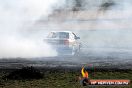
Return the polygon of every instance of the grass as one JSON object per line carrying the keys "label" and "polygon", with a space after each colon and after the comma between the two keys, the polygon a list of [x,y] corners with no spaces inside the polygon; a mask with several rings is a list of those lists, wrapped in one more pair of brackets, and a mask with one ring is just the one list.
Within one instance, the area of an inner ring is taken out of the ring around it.
{"label": "grass", "polygon": [[[44,69],[40,69],[41,73],[43,74],[43,78],[39,79],[25,79],[17,80],[3,79],[1,78],[7,75],[11,72],[15,70],[0,70],[0,88],[95,88],[93,87],[83,87],[79,82],[78,77],[81,76],[80,72],[80,68],[76,69],[62,68],[42,68]],[[92,79],[128,79],[132,80],[132,70],[127,70],[121,71],[123,70],[118,71],[116,70],[108,71],[110,70],[104,71],[97,71],[99,70],[95,71],[91,70],[89,74],[91,80]],[[115,87],[95,87],[98,88],[132,88],[132,84],[131,86]]]}

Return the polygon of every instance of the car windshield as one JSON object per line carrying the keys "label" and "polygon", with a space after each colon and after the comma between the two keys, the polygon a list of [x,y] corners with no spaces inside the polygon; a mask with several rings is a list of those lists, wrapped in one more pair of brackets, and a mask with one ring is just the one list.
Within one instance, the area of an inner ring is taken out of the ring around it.
{"label": "car windshield", "polygon": [[48,38],[69,38],[69,33],[63,32],[51,32],[48,36]]}

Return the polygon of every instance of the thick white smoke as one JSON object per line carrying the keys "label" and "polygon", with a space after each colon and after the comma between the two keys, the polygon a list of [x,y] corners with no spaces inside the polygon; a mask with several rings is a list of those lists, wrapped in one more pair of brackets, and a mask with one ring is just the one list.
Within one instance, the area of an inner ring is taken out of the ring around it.
{"label": "thick white smoke", "polygon": [[[56,53],[55,51],[51,49],[51,47],[43,42],[42,40],[44,37],[42,36],[40,36],[34,37],[31,30],[31,32],[28,31],[27,33],[28,28],[37,20],[42,16],[46,17],[47,16],[52,12],[54,6],[57,7],[59,6],[58,2],[62,0],[0,0],[0,58],[15,57],[39,57],[48,56],[52,56],[56,55]],[[22,31],[27,32],[25,36]],[[37,32],[36,35],[39,35]]]}
{"label": "thick white smoke", "polygon": [[[122,52],[127,51],[131,53],[131,48],[132,50],[131,44],[132,46],[132,39],[131,41],[132,35],[131,37],[132,29],[131,21],[132,23],[132,10],[131,12],[132,6],[132,1],[130,0],[67,0],[65,6],[65,8],[61,9],[63,10],[50,17],[54,19],[49,22],[50,24],[50,28],[53,30],[59,29],[60,30],[69,30],[77,32],[80,35],[81,39],[83,42],[82,44],[86,43],[85,44],[84,46],[89,48],[91,49],[87,49],[87,51],[94,50],[94,52],[95,54],[95,51],[100,52],[101,50],[113,52]],[[53,22],[54,20],[58,22]],[[100,53],[105,54],[107,53],[102,53],[102,52]]]}
{"label": "thick white smoke", "polygon": [[[100,47],[106,50],[112,47],[112,51],[114,51],[113,49],[125,48],[126,49],[131,49],[132,39],[131,41],[132,35],[131,37],[132,29],[131,31],[132,25],[131,26],[132,12],[131,10],[132,6],[132,1],[130,0],[0,0],[0,58],[5,57],[33,57],[52,56],[56,55],[56,51],[52,50],[50,46],[42,42],[43,39],[47,31],[52,30],[71,30],[77,32],[80,36],[87,46],[96,51],[98,51]],[[37,21],[35,20],[40,20],[46,18],[50,13],[51,15],[49,16],[49,21],[44,21],[44,23],[41,23],[42,28],[37,26],[33,26],[33,24]],[[58,8],[60,7],[61,8],[57,14],[52,14],[53,8]],[[65,11],[65,9],[72,10],[74,12],[70,11]],[[81,4],[77,4],[77,2],[82,2],[82,6]],[[52,16],[53,20],[50,20],[50,17],[51,16]],[[32,31],[32,27],[36,27],[33,29]],[[93,30],[91,31],[88,30]]]}

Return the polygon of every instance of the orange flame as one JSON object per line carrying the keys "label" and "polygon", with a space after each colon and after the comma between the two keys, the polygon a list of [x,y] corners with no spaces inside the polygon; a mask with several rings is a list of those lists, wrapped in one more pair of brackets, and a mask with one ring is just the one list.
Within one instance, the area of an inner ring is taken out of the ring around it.
{"label": "orange flame", "polygon": [[88,71],[85,70],[84,72],[84,68],[83,66],[81,71],[83,78],[88,78],[89,74],[88,76]]}

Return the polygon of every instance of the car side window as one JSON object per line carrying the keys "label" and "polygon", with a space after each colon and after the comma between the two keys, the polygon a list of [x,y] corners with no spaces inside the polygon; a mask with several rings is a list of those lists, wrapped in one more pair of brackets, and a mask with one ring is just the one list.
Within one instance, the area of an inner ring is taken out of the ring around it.
{"label": "car side window", "polygon": [[52,32],[46,37],[51,38],[56,38],[56,33]]}
{"label": "car side window", "polygon": [[76,39],[77,36],[73,33],[72,34],[74,35],[74,39]]}

